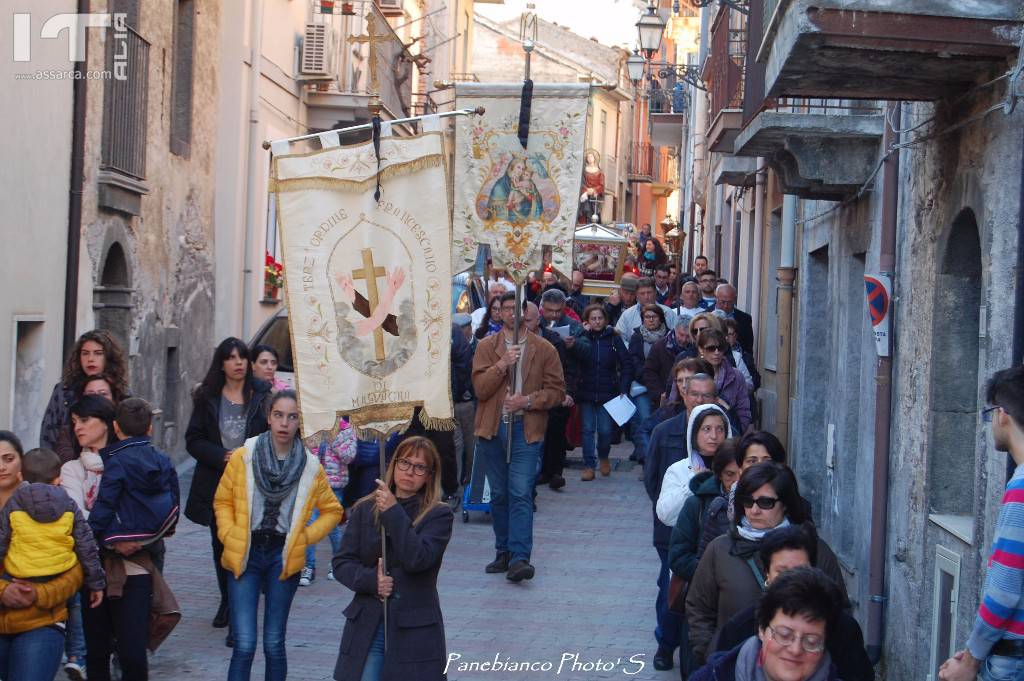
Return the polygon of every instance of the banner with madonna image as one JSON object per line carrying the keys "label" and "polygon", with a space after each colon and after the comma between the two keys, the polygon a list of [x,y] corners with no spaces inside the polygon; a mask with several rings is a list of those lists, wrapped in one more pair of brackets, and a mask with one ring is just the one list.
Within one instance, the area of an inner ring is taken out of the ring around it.
{"label": "banner with madonna image", "polygon": [[546,246],[550,249],[551,265],[565,275],[571,276],[573,235],[578,211],[584,159],[585,136],[590,84],[534,84],[530,111],[528,144],[525,150],[518,138],[522,84],[456,83],[456,107],[485,107],[485,116],[458,119],[456,131],[452,257],[454,271],[461,272],[474,266],[480,243],[489,245],[494,266],[504,268],[516,283],[526,282],[528,271],[541,268]]}
{"label": "banner with madonna image", "polygon": [[[371,142],[343,147],[337,145],[337,133],[321,135],[328,147],[314,153],[274,155],[270,188],[276,192],[295,374],[303,436],[336,431],[339,417],[346,414],[359,435],[367,437],[406,429],[417,406],[422,407],[420,418],[430,428],[450,429],[453,421],[450,381],[451,306],[450,209],[441,132],[428,132],[411,138],[382,137],[378,157]],[[378,201],[374,196],[379,180],[382,192]]]}

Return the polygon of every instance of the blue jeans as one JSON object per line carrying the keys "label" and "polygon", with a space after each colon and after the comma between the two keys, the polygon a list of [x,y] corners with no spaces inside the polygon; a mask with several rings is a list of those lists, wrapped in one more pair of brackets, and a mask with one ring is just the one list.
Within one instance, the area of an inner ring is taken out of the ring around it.
{"label": "blue jeans", "polygon": [[[332,556],[338,553],[340,547],[344,529],[340,524],[331,529],[328,535],[332,549]],[[307,547],[305,558],[305,566],[311,568],[315,568],[316,562],[316,544]],[[339,504],[343,505],[343,489],[335,489],[331,488]],[[314,508],[313,513],[307,525],[312,524],[319,516],[319,510]]]}
{"label": "blue jeans", "polygon": [[660,561],[660,569],[657,581],[658,591],[655,604],[657,625],[655,631],[655,637],[659,645],[674,649],[679,646],[682,621],[681,616],[668,609],[668,592],[670,580],[670,569],[668,563],[668,552],[666,548],[656,547]]}
{"label": "blue jeans", "polygon": [[77,592],[74,597],[68,601],[67,607],[68,611],[68,619],[66,625],[66,638],[65,653],[69,659],[74,658],[78,664],[85,665],[86,647],[82,617],[81,594]]}
{"label": "blue jeans", "polygon": [[496,438],[477,438],[477,456],[483,456],[491,492],[491,509],[496,551],[506,551],[510,552],[510,562],[521,560],[529,561],[532,550],[533,512],[532,497],[543,441],[531,444],[525,441],[522,421],[513,424],[511,463],[506,463],[507,424],[500,423]]}
{"label": "blue jeans", "polygon": [[370,646],[361,677],[359,681],[379,681],[384,661],[385,646],[383,621],[378,627]]}
{"label": "blue jeans", "polygon": [[41,627],[21,634],[0,636],[0,681],[52,681],[59,670],[65,641],[64,632],[54,627]]}
{"label": "blue jeans", "polygon": [[1024,681],[1024,658],[1020,658],[991,655],[982,662],[979,672],[979,678],[983,681]]}
{"label": "blue jeans", "polygon": [[594,440],[595,428],[597,432],[597,456],[603,459],[608,459],[611,443],[611,438],[614,422],[601,403],[591,402],[578,402],[582,423],[582,445],[583,463],[586,468],[595,468],[597,464]]}
{"label": "blue jeans", "polygon": [[249,681],[257,643],[257,612],[261,589],[265,594],[263,636],[266,681],[284,681],[287,676],[287,662],[285,644],[287,620],[300,575],[296,573],[283,582],[279,578],[283,568],[282,559],[283,544],[264,545],[251,543],[246,570],[239,579],[229,576],[228,584],[231,630],[235,640],[228,673],[228,681]]}
{"label": "blue jeans", "polygon": [[637,457],[641,461],[645,458],[648,446],[649,436],[649,432],[643,426],[644,422],[650,417],[652,410],[650,398],[647,392],[630,398],[636,407],[636,411],[630,421],[631,437]]}

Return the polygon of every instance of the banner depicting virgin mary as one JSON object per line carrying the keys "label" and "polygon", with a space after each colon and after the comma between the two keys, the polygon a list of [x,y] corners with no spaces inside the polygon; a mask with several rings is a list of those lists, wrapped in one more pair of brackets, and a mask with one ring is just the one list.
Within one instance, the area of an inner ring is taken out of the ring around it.
{"label": "banner depicting virgin mary", "polygon": [[[291,334],[303,436],[335,429],[340,415],[346,415],[360,434],[382,434],[403,429],[411,420],[415,406],[422,406],[421,419],[433,428],[449,426],[453,415],[450,385],[450,290],[451,286],[449,210],[441,133],[433,132],[409,138],[382,138],[379,163],[371,143],[331,148],[309,154],[276,154],[272,164],[272,187],[276,190]],[[379,201],[373,198],[379,176],[383,188]]]}
{"label": "banner depicting virgin mary", "polygon": [[489,244],[494,266],[505,268],[516,282],[525,282],[528,271],[541,267],[544,247],[550,247],[552,266],[570,277],[572,266],[572,244],[580,193],[587,110],[590,92],[589,84],[534,84],[527,149],[520,144],[518,129],[522,84],[456,83],[456,107],[485,107],[485,116],[459,119],[456,131],[453,237],[452,246],[453,271],[460,272],[474,267],[479,244]]}

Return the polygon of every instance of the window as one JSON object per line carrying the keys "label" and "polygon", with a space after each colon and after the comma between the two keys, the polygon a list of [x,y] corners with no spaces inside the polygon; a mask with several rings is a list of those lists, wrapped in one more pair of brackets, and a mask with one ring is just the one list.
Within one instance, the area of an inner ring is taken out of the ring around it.
{"label": "window", "polygon": [[192,110],[194,21],[195,11],[194,0],[177,0],[173,45],[173,73],[170,120],[170,150],[176,155],[188,157],[190,153]]}
{"label": "window", "polygon": [[931,654],[928,681],[938,681],[938,669],[955,651],[956,614],[958,602],[960,571],[960,556],[941,546],[936,546],[936,560],[933,591],[933,620],[931,644]]}
{"label": "window", "polygon": [[99,286],[94,287],[94,301],[93,306],[96,313],[96,327],[108,330],[123,348],[130,348],[132,312],[132,294],[130,273],[126,255],[120,243],[114,242],[108,250],[102,269]]}
{"label": "window", "polygon": [[114,23],[107,33],[107,63],[114,77],[106,80],[102,153],[102,167],[139,180],[145,177],[149,43],[137,32],[138,20],[137,2],[114,2]]}
{"label": "window", "polygon": [[9,398],[11,407],[10,420],[11,428],[22,440],[26,450],[38,444],[39,424],[45,410],[48,387],[43,385],[44,361],[44,317],[32,315],[14,315],[15,336],[12,379]]}
{"label": "window", "polygon": [[601,108],[600,115],[600,126],[599,124],[600,136],[598,150],[603,160],[606,155],[607,141],[607,111]]}

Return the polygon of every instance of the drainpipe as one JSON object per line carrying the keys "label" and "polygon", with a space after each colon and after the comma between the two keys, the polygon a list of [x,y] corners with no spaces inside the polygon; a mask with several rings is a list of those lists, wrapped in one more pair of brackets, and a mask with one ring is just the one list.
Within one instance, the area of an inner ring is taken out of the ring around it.
{"label": "drainpipe", "polygon": [[[754,214],[752,218],[753,230],[753,252],[755,256],[751,299],[748,303],[749,308],[748,312],[753,320],[756,320],[760,328],[761,286],[761,263],[765,217],[765,183],[766,171],[762,172],[764,165],[764,159],[759,156],[756,160],[755,189],[755,203]],[[755,333],[753,355],[757,357],[759,333]]]}
{"label": "drainpipe", "polygon": [[[1018,366],[1024,363],[1024,156],[1022,156],[1021,185],[1020,199],[1018,209],[1017,273],[1015,309],[1015,319],[1012,349],[1012,357],[1011,366]],[[1008,456],[1009,466],[1013,459]]]}
{"label": "drainpipe", "polygon": [[[82,203],[84,180],[84,161],[86,102],[86,82],[84,75],[88,60],[88,40],[85,40],[85,60],[74,64],[76,77],[73,82],[72,97],[73,114],[72,125],[70,180],[68,203],[68,223],[65,288],[62,339],[63,357],[67,357],[73,348],[77,334],[78,286],[80,258],[82,219]],[[78,15],[90,13],[90,0],[79,0],[77,4]]]}
{"label": "drainpipe", "polygon": [[[872,513],[870,529],[870,549],[868,571],[867,640],[866,650],[873,665],[881,659],[884,637],[885,569],[886,557],[892,386],[892,357],[894,350],[891,339],[888,356],[877,358],[875,377],[874,449],[872,484]],[[894,293],[898,283],[895,277],[895,262],[898,204],[899,154],[895,153],[886,160],[883,169],[882,211],[879,256],[879,273],[892,277]],[[886,125],[883,146],[886,152],[899,140],[889,125]],[[901,104],[897,102],[888,105],[887,120],[901,121]]]}
{"label": "drainpipe", "polygon": [[796,275],[795,258],[795,241],[797,197],[790,195],[785,195],[783,203],[780,258],[777,274],[779,285],[777,302],[778,308],[778,349],[776,379],[777,401],[776,435],[790,450],[789,435],[789,420],[790,381],[791,373],[790,362],[793,333],[792,324],[792,310],[794,283]]}
{"label": "drainpipe", "polygon": [[263,167],[262,158],[266,152],[262,149],[259,126],[259,95],[261,76],[262,32],[264,0],[255,0],[252,4],[253,11],[250,35],[249,121],[248,140],[245,229],[243,247],[241,306],[242,316],[242,337],[247,343],[252,330],[250,293],[253,287],[254,271],[251,252],[255,238],[256,218],[261,202],[256,190],[260,183],[260,172]]}

